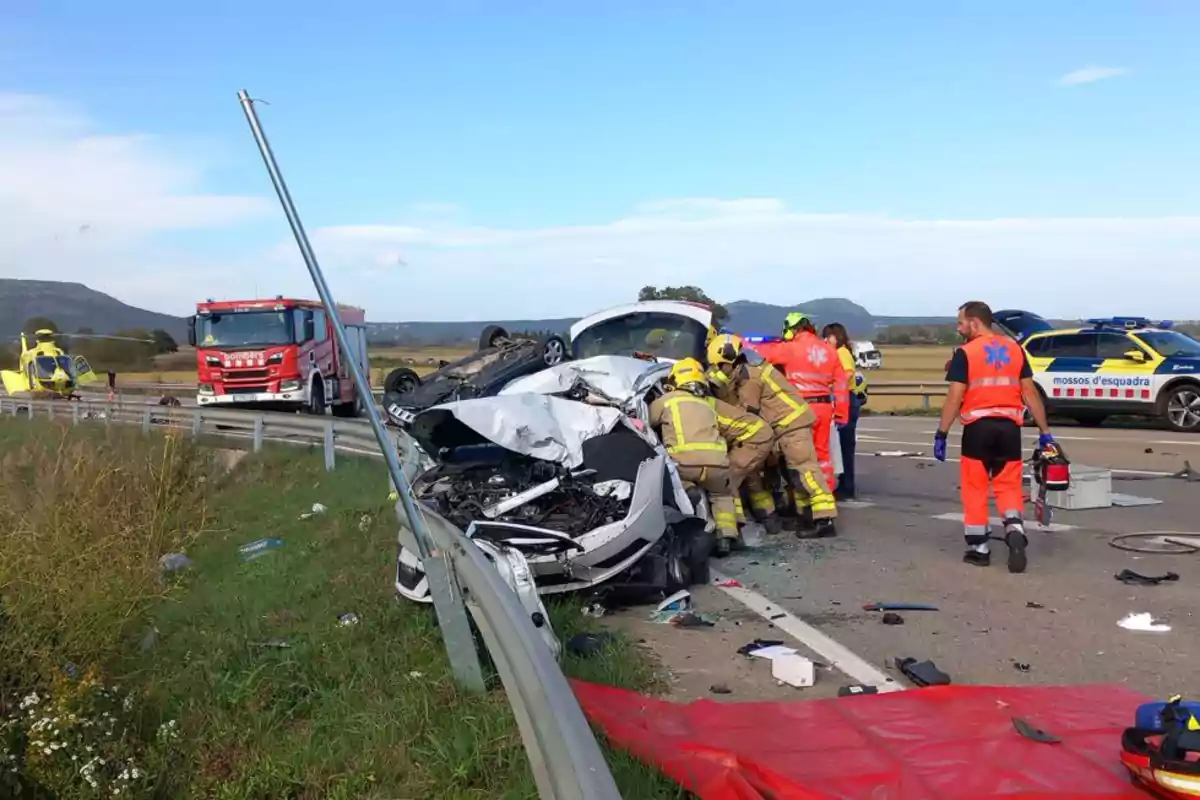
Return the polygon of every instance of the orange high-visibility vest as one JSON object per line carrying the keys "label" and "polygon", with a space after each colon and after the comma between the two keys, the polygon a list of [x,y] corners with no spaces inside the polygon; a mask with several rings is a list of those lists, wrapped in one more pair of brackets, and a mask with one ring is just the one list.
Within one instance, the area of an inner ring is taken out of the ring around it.
{"label": "orange high-visibility vest", "polygon": [[968,362],[967,385],[960,411],[960,421],[965,425],[986,417],[1008,418],[1021,425],[1024,414],[1024,402],[1019,379],[1026,359],[1023,349],[1014,339],[995,334],[978,337],[962,346]]}

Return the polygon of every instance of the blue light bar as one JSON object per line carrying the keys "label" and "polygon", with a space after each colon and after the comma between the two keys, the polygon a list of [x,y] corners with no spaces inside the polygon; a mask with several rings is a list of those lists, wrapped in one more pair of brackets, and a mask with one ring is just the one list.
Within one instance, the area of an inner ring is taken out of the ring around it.
{"label": "blue light bar", "polygon": [[1097,328],[1106,327],[1115,327],[1130,330],[1140,328],[1171,328],[1174,322],[1168,320],[1154,322],[1148,318],[1136,316],[1116,316],[1107,318],[1096,318],[1085,320]]}
{"label": "blue light bar", "polygon": [[750,335],[745,335],[741,337],[745,343],[766,343],[782,341],[782,338],[778,336]]}

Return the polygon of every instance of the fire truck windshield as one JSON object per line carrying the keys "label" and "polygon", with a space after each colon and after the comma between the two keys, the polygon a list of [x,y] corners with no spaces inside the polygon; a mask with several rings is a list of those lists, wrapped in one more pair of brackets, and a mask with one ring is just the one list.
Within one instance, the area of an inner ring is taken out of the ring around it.
{"label": "fire truck windshield", "polygon": [[290,344],[295,342],[295,327],[292,313],[288,311],[247,312],[200,315],[197,319],[197,341],[200,347],[234,348]]}

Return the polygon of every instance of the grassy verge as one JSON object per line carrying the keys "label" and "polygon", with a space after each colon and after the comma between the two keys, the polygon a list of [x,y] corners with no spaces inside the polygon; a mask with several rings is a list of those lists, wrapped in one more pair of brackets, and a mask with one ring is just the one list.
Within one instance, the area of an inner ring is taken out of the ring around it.
{"label": "grassy verge", "polygon": [[[122,788],[121,797],[293,798],[533,798],[537,795],[514,721],[500,689],[479,697],[460,693],[453,684],[431,610],[396,600],[391,587],[395,536],[383,474],[376,462],[340,459],[337,471],[326,473],[319,457],[286,447],[247,457],[228,477],[184,440],[88,426],[70,431],[48,423],[0,420],[0,452],[4,453],[0,522],[1,664],[0,717],[6,720],[0,745],[0,795],[67,798],[96,796],[80,766],[103,752],[105,761],[89,773],[107,789]],[[598,658],[565,661],[564,668],[577,677],[639,689],[652,688],[655,674],[625,641]],[[679,788],[627,757],[612,752],[610,760],[624,797],[682,798]],[[568,603],[551,609],[557,632],[565,638],[590,622]],[[192,565],[162,581],[157,561],[162,552],[185,550]],[[248,562],[238,552],[240,545],[275,536],[285,543]],[[17,663],[7,660],[34,642],[33,657]],[[299,519],[319,501],[328,511]]]}

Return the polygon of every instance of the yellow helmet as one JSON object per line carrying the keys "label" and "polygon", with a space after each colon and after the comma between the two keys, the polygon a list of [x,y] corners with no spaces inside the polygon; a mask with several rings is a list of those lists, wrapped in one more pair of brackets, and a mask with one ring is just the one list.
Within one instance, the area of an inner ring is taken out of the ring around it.
{"label": "yellow helmet", "polygon": [[706,384],[707,380],[701,364],[694,358],[685,358],[675,363],[671,368],[669,380],[676,388],[681,388],[690,384]]}
{"label": "yellow helmet", "polygon": [[723,363],[732,363],[742,354],[743,344],[741,337],[734,334],[720,334],[709,342],[707,350],[707,359],[710,365],[714,366]]}

